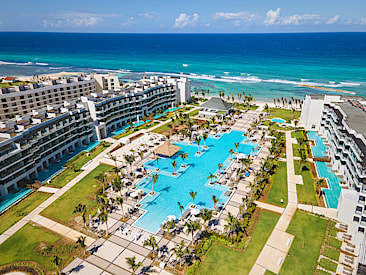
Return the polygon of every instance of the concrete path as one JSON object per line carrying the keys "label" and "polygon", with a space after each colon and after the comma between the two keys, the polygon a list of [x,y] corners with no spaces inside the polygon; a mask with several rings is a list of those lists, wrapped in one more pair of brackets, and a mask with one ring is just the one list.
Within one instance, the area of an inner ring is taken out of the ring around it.
{"label": "concrete path", "polygon": [[321,207],[317,206],[302,204],[298,204],[297,208],[308,212],[309,212],[321,215],[323,215],[328,218],[333,219],[337,219],[337,209]]}
{"label": "concrete path", "polygon": [[285,208],[268,203],[259,201],[255,201],[255,203],[259,208],[267,210],[273,212],[281,214],[283,214],[285,210]]}
{"label": "concrete path", "polygon": [[[296,177],[294,169],[294,161],[292,147],[291,131],[286,131],[286,151],[287,173],[288,195],[288,203],[271,234],[251,270],[249,274],[256,275],[264,275],[267,269],[276,274],[278,274],[287,255],[293,240],[294,236],[286,232],[287,229],[297,208],[297,197],[296,184],[302,184],[299,177]],[[266,203],[261,203],[262,206],[268,207]]]}

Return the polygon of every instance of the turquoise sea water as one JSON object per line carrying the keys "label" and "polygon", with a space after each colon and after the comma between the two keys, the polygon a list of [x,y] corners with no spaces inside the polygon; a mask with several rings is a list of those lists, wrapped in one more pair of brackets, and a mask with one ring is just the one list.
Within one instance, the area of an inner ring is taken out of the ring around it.
{"label": "turquoise sea water", "polygon": [[221,90],[233,94],[244,92],[253,94],[257,98],[291,97],[303,98],[306,93],[330,93],[301,86],[306,85],[354,91],[366,96],[366,33],[313,33],[291,34],[82,34],[60,33],[0,33],[0,75],[29,75],[63,71],[110,72],[118,72],[122,80],[127,81],[138,79],[145,73],[183,75],[191,78],[193,87],[199,89],[210,89],[212,95]]}
{"label": "turquoise sea water", "polygon": [[[212,196],[214,195],[219,198],[219,203],[227,203],[228,197],[224,195],[229,187],[218,185],[209,185],[210,180],[207,178],[209,174],[218,172],[218,163],[223,163],[223,170],[230,164],[230,156],[229,151],[231,147],[235,151],[234,142],[241,142],[237,152],[256,155],[258,152],[258,145],[253,143],[246,143],[242,132],[236,131],[232,131],[231,133],[222,135],[219,139],[210,136],[207,140],[208,149],[203,149],[203,142],[201,146],[202,155],[196,155],[198,149],[197,144],[190,145],[186,143],[175,143],[182,148],[178,153],[171,158],[163,159],[159,159],[158,166],[160,170],[158,180],[154,187],[155,196],[147,195],[141,202],[142,206],[147,212],[138,220],[133,225],[154,233],[158,231],[162,222],[166,219],[168,215],[174,215],[179,219],[180,213],[178,205],[178,200],[187,210],[192,202],[189,192],[193,191],[198,193],[194,203],[200,208],[213,208]],[[143,189],[147,193],[151,192],[152,184],[151,177],[141,181],[136,187]],[[180,168],[182,160],[179,156],[183,151],[187,153],[189,157],[184,161],[188,168]],[[145,163],[145,167],[149,169],[156,169],[156,161],[149,160]],[[178,163],[176,172],[179,176],[173,176],[173,160]]]}

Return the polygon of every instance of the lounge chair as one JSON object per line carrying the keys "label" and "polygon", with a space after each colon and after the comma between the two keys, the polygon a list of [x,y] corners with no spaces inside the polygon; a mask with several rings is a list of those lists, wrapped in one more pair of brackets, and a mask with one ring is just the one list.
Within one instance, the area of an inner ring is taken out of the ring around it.
{"label": "lounge chair", "polygon": [[190,209],[186,209],[186,210],[183,214],[181,218],[182,220],[186,220],[190,215],[191,213]]}
{"label": "lounge chair", "polygon": [[230,196],[231,195],[231,191],[226,191],[224,195],[226,196]]}

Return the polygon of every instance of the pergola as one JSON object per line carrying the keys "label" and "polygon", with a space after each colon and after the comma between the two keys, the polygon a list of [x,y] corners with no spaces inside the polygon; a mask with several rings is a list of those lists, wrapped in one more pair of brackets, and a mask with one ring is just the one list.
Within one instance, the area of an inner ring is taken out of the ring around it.
{"label": "pergola", "polygon": [[176,153],[182,148],[173,144],[168,141],[166,141],[166,142],[154,150],[154,153],[158,155],[167,156],[165,157],[170,157],[176,154]]}

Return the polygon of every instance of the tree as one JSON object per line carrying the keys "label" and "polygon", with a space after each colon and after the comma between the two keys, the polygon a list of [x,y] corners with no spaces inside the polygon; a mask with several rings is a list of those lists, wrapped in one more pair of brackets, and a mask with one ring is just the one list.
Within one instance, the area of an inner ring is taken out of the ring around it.
{"label": "tree", "polygon": [[182,167],[186,167],[185,166],[184,162],[185,160],[188,156],[189,155],[185,152],[182,152],[180,155],[181,159],[182,157],[182,163],[183,161]]}
{"label": "tree", "polygon": [[132,270],[132,274],[135,274],[136,270],[143,265],[142,264],[141,262],[136,263],[136,257],[134,256],[132,257],[126,257],[126,263],[128,264],[129,268],[130,269]]}
{"label": "tree", "polygon": [[184,254],[188,252],[188,248],[185,247],[185,243],[183,239],[179,244],[175,244],[175,247],[170,250],[172,251],[174,255],[175,254],[178,259],[180,259],[180,267],[181,265],[181,258],[182,258]]}
{"label": "tree", "polygon": [[236,153],[238,153],[238,148],[240,144],[241,143],[234,143],[234,145],[236,149]]}
{"label": "tree", "polygon": [[216,208],[216,204],[219,202],[219,198],[218,198],[214,195],[213,194],[212,198],[214,206],[214,210]]}
{"label": "tree", "polygon": [[155,238],[153,237],[155,236],[150,236],[150,238],[144,241],[143,246],[144,247],[151,247],[152,249],[153,255],[154,257],[155,253],[159,248],[158,244]]}
{"label": "tree", "polygon": [[210,174],[208,177],[209,180],[210,178],[210,184],[212,184],[212,180],[217,178],[217,176],[211,173]]}
{"label": "tree", "polygon": [[98,218],[103,222],[105,223],[106,227],[106,234],[109,235],[108,229],[108,225],[107,223],[108,219],[108,215],[104,210],[103,212],[99,214]]}
{"label": "tree", "polygon": [[156,172],[154,175],[153,173],[152,180],[152,191],[149,193],[152,195],[154,195],[154,190],[153,192],[154,186],[156,183],[158,179],[159,176]]}
{"label": "tree", "polygon": [[203,208],[200,213],[200,216],[204,222],[204,225],[206,225],[206,222],[211,220],[213,216],[213,211],[206,208]]}
{"label": "tree", "polygon": [[127,154],[125,155],[124,156],[125,160],[130,166],[130,171],[132,174],[132,167],[134,160],[135,162],[135,158],[134,154]]}
{"label": "tree", "polygon": [[234,152],[233,149],[230,149],[229,152],[231,156],[230,161],[234,160],[233,159],[233,157],[232,156]]}
{"label": "tree", "polygon": [[315,181],[317,188],[317,192],[320,193],[320,191],[319,191],[321,187],[325,185],[326,181],[324,178],[320,178]]}
{"label": "tree", "polygon": [[202,137],[198,136],[195,138],[195,142],[196,142],[198,146],[198,150],[197,154],[200,154],[200,143],[202,139]]}
{"label": "tree", "polygon": [[179,209],[181,214],[181,219],[183,215],[184,206],[180,204],[182,203],[178,202]]}
{"label": "tree", "polygon": [[83,219],[84,225],[85,227],[86,223],[86,214],[87,208],[86,210],[86,205],[80,204],[78,204],[75,208],[73,212],[74,213],[81,213]]}
{"label": "tree", "polygon": [[159,156],[157,155],[155,155],[156,164],[157,168],[156,171],[159,171],[158,163],[159,161]]}
{"label": "tree", "polygon": [[208,134],[204,133],[202,136],[202,137],[204,141],[204,148],[207,148],[206,141],[208,137]]}
{"label": "tree", "polygon": [[83,255],[85,255],[86,246],[85,242],[86,238],[86,236],[81,236],[77,239],[76,244],[80,247],[81,247],[83,251]]}
{"label": "tree", "polygon": [[54,265],[56,269],[56,274],[59,274],[60,273],[59,270],[63,262],[62,258],[60,256],[56,255],[54,256],[53,256],[52,260],[51,260]]}
{"label": "tree", "polygon": [[222,163],[218,163],[218,167],[219,173],[217,174],[221,174],[220,170],[223,168],[223,164]]}
{"label": "tree", "polygon": [[244,231],[244,227],[238,219],[229,212],[228,214],[227,221],[227,225],[225,225],[225,229],[227,232],[228,236],[235,234],[237,234]]}
{"label": "tree", "polygon": [[117,196],[116,201],[120,206],[123,214],[124,215],[123,205],[124,201],[122,197],[118,197]]}
{"label": "tree", "polygon": [[192,241],[193,239],[195,231],[196,233],[200,228],[200,224],[198,222],[190,220],[190,221],[185,223],[185,227],[187,228],[186,231],[187,236],[190,232],[192,236]]}
{"label": "tree", "polygon": [[197,192],[194,192],[192,190],[189,194],[192,198],[193,204],[193,208],[195,206],[194,202],[196,195],[197,197]]}
{"label": "tree", "polygon": [[167,234],[169,235],[170,233],[170,229],[171,229],[175,228],[176,224],[174,220],[170,220],[166,222],[163,226],[163,228],[167,230]]}
{"label": "tree", "polygon": [[175,170],[177,166],[177,162],[175,161],[173,161],[172,164],[174,170],[173,175],[176,175],[177,173],[176,174]]}
{"label": "tree", "polygon": [[105,173],[103,172],[100,173],[96,176],[95,177],[96,180],[102,183],[103,187],[103,193],[105,193],[105,183],[107,179],[107,177]]}
{"label": "tree", "polygon": [[247,170],[248,170],[250,165],[252,162],[251,158],[248,156],[245,158],[243,158],[240,160],[243,166],[244,165],[246,169]]}
{"label": "tree", "polygon": [[140,157],[141,160],[143,160],[144,155],[144,151],[140,150],[138,153]]}

